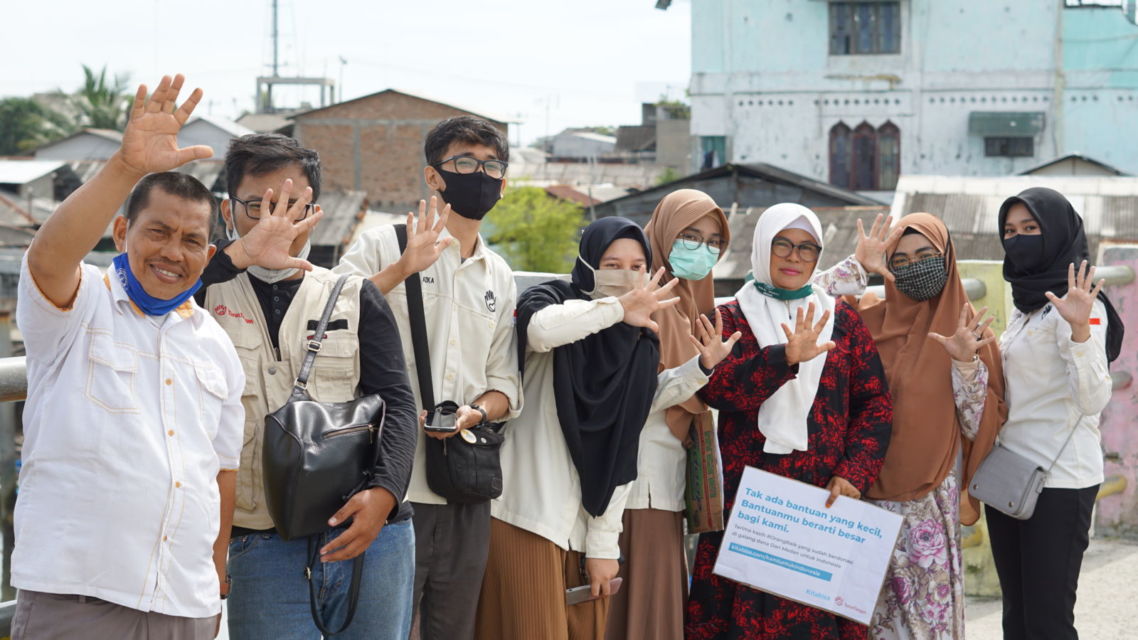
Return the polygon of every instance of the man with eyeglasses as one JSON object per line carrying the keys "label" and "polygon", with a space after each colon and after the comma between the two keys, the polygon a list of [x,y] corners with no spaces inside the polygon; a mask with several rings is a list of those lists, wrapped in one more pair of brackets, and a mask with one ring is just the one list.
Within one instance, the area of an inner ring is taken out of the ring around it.
{"label": "man with eyeglasses", "polygon": [[[513,320],[517,292],[511,269],[499,255],[487,248],[479,233],[482,219],[501,197],[506,181],[508,146],[503,134],[487,121],[466,115],[443,120],[428,134],[425,144],[425,182],[438,195],[419,205],[419,215],[408,214],[406,250],[401,254],[394,226],[365,231],[345,255],[335,271],[369,277],[390,300],[403,340],[403,353],[414,369],[414,354],[404,281],[409,277],[420,277],[435,402],[452,401],[459,405],[456,429],[448,433],[426,432],[422,429],[425,412],[420,413],[420,435],[408,497],[415,509],[416,557],[415,596],[422,640],[465,640],[472,638],[477,604],[489,547],[490,503],[450,504],[427,486],[424,437],[447,438],[483,422],[510,419],[520,411],[521,393]],[[440,216],[437,210],[438,197],[447,203]],[[413,385],[419,408],[423,408],[417,385]]]}
{"label": "man with eyeglasses", "polygon": [[339,403],[366,394],[380,393],[387,405],[378,462],[368,488],[349,498],[319,537],[321,565],[306,577],[307,539],[281,540],[267,511],[261,455],[265,416],[287,403],[303,357],[338,275],[308,263],[309,235],[319,220],[320,165],[317,153],[280,134],[253,134],[233,140],[225,158],[225,175],[229,197],[220,204],[229,242],[223,242],[203,274],[202,303],[232,339],[248,380],[241,398],[246,417],[229,558],[230,593],[228,623],[231,638],[319,639],[309,602],[309,580],[318,586],[315,603],[329,628],[340,628],[351,605],[352,559],[363,554],[363,579],[358,591],[359,606],[348,628],[336,637],[406,640],[411,623],[415,541],[409,504],[403,502],[415,447],[415,409],[397,328],[389,306],[373,283],[361,277],[348,278],[329,321],[307,387],[314,400]]}

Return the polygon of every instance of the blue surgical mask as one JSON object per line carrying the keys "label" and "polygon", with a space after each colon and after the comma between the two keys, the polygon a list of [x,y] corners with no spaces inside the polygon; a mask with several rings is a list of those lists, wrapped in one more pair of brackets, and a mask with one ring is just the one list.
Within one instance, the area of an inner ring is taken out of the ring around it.
{"label": "blue surgical mask", "polygon": [[194,294],[202,285],[200,278],[188,289],[175,297],[167,300],[156,298],[146,292],[131,270],[128,260],[128,254],[124,252],[116,256],[113,260],[113,267],[118,278],[129,298],[145,314],[153,316],[162,316],[180,306]]}
{"label": "blue surgical mask", "polygon": [[671,266],[673,275],[682,279],[696,281],[706,278],[711,272],[719,257],[719,250],[710,248],[705,243],[694,249],[687,248],[682,240],[675,240],[667,261]]}

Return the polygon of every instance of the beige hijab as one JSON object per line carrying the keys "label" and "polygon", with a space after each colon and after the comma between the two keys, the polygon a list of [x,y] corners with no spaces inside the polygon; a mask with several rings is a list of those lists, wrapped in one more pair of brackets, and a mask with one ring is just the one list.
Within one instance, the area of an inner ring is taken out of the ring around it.
{"label": "beige hijab", "polygon": [[[866,295],[859,304],[863,320],[875,339],[892,395],[894,413],[892,434],[883,469],[867,494],[870,498],[894,501],[905,501],[923,497],[942,482],[955,464],[957,451],[963,447],[963,476],[960,481],[961,491],[965,490],[974,472],[992,447],[999,428],[1006,418],[1002,364],[997,345],[992,343],[982,348],[978,354],[988,370],[988,394],[978,433],[971,443],[963,437],[953,398],[950,357],[942,346],[927,336],[932,331],[948,337],[956,332],[961,307],[969,301],[957,269],[955,251],[947,229],[941,220],[928,213],[914,213],[900,219],[899,227],[916,229],[945,257],[948,278],[942,292],[930,300],[918,302],[904,295],[888,282],[886,300]],[[961,501],[961,522],[972,525],[979,516],[979,503],[973,498]],[[890,254],[897,248],[895,244],[887,249]]]}
{"label": "beige hijab", "polygon": [[[661,285],[674,278],[669,259],[674,242],[683,231],[705,216],[712,216],[720,226],[725,248],[730,245],[730,232],[727,219],[722,210],[706,193],[692,189],[680,189],[665,196],[657,206],[645,230],[658,265],[666,269]],[[687,338],[694,330],[699,314],[712,314],[715,310],[713,278],[710,274],[700,281],[681,280],[672,291],[681,299],[679,303],[658,312],[654,318],[660,326],[660,370],[676,367],[697,355],[698,351]],[[711,419],[707,406],[695,396],[688,400],[667,410],[666,420],[673,434],[682,441],[686,440],[693,420],[698,418]]]}

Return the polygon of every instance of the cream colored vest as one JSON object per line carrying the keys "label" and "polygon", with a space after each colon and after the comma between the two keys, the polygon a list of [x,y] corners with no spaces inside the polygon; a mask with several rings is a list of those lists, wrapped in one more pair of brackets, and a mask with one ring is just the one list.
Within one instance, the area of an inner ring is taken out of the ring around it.
{"label": "cream colored vest", "polygon": [[[305,275],[282,321],[279,332],[279,355],[274,351],[260,304],[246,273],[224,283],[211,285],[207,290],[205,306],[231,338],[242,364],[246,378],[242,401],[245,412],[244,438],[238,475],[237,498],[234,525],[252,529],[268,529],[274,526],[266,508],[262,471],[262,446],[264,417],[282,406],[288,398],[305,353],[304,347],[321,315],[338,275],[317,266]],[[362,278],[354,276],[348,279],[338,299],[308,383],[308,391],[314,399],[326,402],[342,402],[356,398],[360,371],[358,328],[360,313],[359,302]]]}

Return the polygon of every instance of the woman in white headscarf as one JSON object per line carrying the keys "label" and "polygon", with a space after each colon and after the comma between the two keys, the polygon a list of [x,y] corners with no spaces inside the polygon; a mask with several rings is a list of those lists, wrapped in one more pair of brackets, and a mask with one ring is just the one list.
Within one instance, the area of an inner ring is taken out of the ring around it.
{"label": "woman in white headscarf", "polygon": [[[873,339],[855,309],[809,284],[821,253],[821,229],[816,215],[801,205],[786,203],[767,208],[756,225],[752,256],[753,282],[746,283],[733,301],[720,306],[724,336],[739,331],[743,334],[734,351],[720,364],[699,396],[718,411],[726,507],[731,509],[744,468],[749,466],[829,489],[829,505],[840,495],[857,498],[873,484],[883,464],[891,429],[892,407],[881,363]],[[865,638],[866,627],[830,613],[761,592],[712,573],[723,533],[708,533],[700,536],[684,635],[690,640],[723,638],[823,640]]]}

